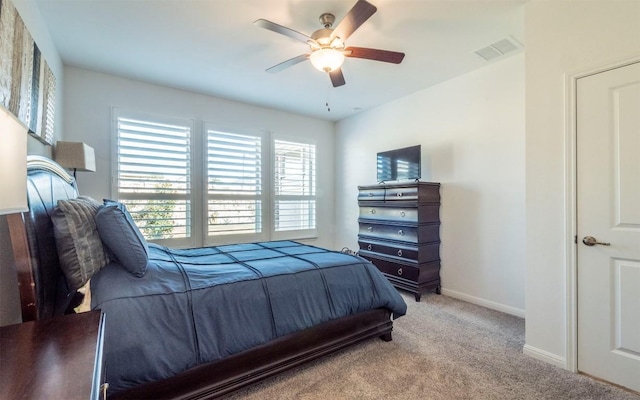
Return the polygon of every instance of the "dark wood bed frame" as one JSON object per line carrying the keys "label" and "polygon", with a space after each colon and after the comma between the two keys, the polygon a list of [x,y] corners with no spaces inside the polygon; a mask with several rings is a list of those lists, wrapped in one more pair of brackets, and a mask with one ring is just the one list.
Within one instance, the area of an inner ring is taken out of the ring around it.
{"label": "dark wood bed frame", "polygon": [[[369,338],[378,337],[386,341],[391,341],[392,324],[390,310],[378,309],[330,321],[309,329],[282,337],[257,347],[216,362],[198,366],[165,380],[141,385],[110,395],[112,399],[138,399],[145,398],[196,399],[215,398],[309,361],[334,352]],[[78,301],[77,294],[69,292],[59,264],[50,216],[59,199],[75,198],[78,194],[74,179],[61,167],[50,159],[38,156],[29,156],[27,161],[28,175],[28,195],[29,211],[21,214],[14,214],[7,217],[18,277],[23,321],[42,319],[71,312]],[[108,314],[105,321],[108,330]]]}

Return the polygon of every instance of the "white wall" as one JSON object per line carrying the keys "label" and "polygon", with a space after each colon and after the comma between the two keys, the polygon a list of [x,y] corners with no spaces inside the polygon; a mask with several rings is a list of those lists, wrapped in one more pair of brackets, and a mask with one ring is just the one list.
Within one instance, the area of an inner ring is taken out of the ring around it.
{"label": "white wall", "polygon": [[73,141],[82,141],[95,148],[97,172],[78,172],[78,184],[82,193],[98,199],[111,196],[111,108],[115,107],[123,109],[191,119],[195,121],[195,134],[202,134],[202,121],[212,122],[222,128],[255,131],[269,131],[293,137],[310,137],[316,141],[317,161],[317,191],[318,239],[312,242],[317,245],[329,247],[333,245],[334,154],[334,123],[274,110],[216,98],[71,67],[65,67],[65,139]]}
{"label": "white wall", "polygon": [[[50,36],[35,2],[23,0],[12,0],[17,10],[56,78],[56,103],[54,122],[54,140],[60,140],[63,136],[62,130],[63,122],[63,104],[62,100],[64,87],[63,64]],[[17,284],[17,278],[13,264],[13,254],[9,237],[8,228],[5,217],[0,216],[0,326],[21,322],[19,295]],[[47,156],[51,157],[51,146],[47,146],[29,135],[27,153]]]}
{"label": "white wall", "polygon": [[336,129],[336,247],[357,248],[358,215],[357,186],[376,183],[376,152],[420,144],[422,148],[422,181],[441,182],[441,279],[444,293],[517,315],[524,315],[525,258],[524,157],[524,55],[518,55],[339,122]]}
{"label": "white wall", "polygon": [[532,0],[525,5],[526,71],[526,213],[527,220],[526,283],[526,353],[563,367],[567,366],[567,330],[567,244],[572,241],[567,225],[567,199],[570,195],[566,173],[568,165],[568,145],[567,97],[565,79],[569,76],[640,56],[640,4],[637,0],[627,1],[546,1]]}

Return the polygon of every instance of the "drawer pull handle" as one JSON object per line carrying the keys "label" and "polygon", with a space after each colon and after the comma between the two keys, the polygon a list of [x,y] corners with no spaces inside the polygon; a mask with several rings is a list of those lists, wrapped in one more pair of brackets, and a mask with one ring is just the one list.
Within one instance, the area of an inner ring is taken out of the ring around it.
{"label": "drawer pull handle", "polygon": [[369,210],[370,214],[375,214],[376,212],[376,210],[375,209],[371,209]]}
{"label": "drawer pull handle", "polygon": [[403,193],[402,192],[398,192],[397,195],[397,197],[402,197],[403,195]]}
{"label": "drawer pull handle", "polygon": [[403,236],[404,234],[403,230],[399,230],[398,233],[399,236]]}
{"label": "drawer pull handle", "polygon": [[367,250],[371,251],[372,250],[372,246],[370,243],[367,247]]}
{"label": "drawer pull handle", "polygon": [[373,230],[373,227],[371,226],[370,226],[366,229],[370,232],[374,231]]}
{"label": "drawer pull handle", "polygon": [[398,250],[397,254],[398,254],[399,257],[402,257],[402,250]]}
{"label": "drawer pull handle", "polygon": [[369,197],[372,197],[373,195],[372,191],[371,193],[370,191],[368,194]]}
{"label": "drawer pull handle", "polygon": [[405,215],[406,215],[404,211],[401,211],[400,215],[402,216],[400,217],[405,217]]}
{"label": "drawer pull handle", "polygon": [[107,383],[105,383],[100,386],[101,398],[104,400],[108,399],[107,398],[107,391],[109,387],[109,384]]}
{"label": "drawer pull handle", "polygon": [[399,268],[397,274],[398,272],[399,277],[400,276],[404,273],[403,272],[402,268]]}

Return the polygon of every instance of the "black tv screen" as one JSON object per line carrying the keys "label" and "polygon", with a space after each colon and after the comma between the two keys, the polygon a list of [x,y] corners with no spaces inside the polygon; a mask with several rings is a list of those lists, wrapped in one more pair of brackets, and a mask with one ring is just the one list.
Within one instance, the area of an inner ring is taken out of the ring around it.
{"label": "black tv screen", "polygon": [[421,145],[414,146],[377,153],[377,181],[382,182],[411,179],[416,180],[421,177]]}

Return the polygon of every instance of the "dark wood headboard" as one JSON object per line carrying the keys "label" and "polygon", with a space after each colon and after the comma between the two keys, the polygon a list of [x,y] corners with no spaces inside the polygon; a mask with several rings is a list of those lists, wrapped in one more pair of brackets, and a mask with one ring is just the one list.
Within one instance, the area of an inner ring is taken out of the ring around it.
{"label": "dark wood headboard", "polygon": [[62,167],[50,159],[39,156],[27,156],[27,196],[29,211],[19,214],[8,215],[7,218],[18,277],[23,322],[41,319],[63,314],[73,299],[74,293],[70,292],[60,266],[55,241],[52,222],[50,216],[60,199],[70,199],[78,196],[76,181]]}

